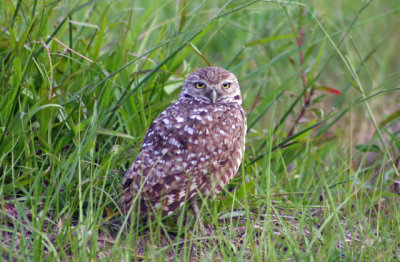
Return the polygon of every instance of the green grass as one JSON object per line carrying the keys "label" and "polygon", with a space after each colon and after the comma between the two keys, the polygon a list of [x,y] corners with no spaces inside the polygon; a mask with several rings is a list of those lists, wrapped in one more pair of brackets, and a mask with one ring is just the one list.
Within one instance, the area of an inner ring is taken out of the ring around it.
{"label": "green grass", "polygon": [[[218,259],[238,261],[293,260],[390,260],[398,258],[400,227],[399,195],[392,189],[398,175],[400,141],[399,112],[400,63],[398,57],[400,10],[397,1],[221,1],[18,1],[0,1],[0,206],[1,258],[11,260],[122,260],[143,259],[149,261],[174,259],[188,261],[196,259],[211,261]],[[238,175],[220,196],[213,200],[203,199],[201,207],[203,220],[216,231],[205,237],[195,233],[195,220],[187,205],[173,217],[129,224],[119,207],[123,175],[138,153],[146,130],[157,115],[176,99],[186,74],[208,64],[226,68],[238,75],[249,125],[244,161]]]}

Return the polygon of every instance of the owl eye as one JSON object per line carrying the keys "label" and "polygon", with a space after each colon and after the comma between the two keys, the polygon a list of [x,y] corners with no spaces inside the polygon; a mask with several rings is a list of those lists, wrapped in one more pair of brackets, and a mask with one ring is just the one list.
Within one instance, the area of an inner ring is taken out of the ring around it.
{"label": "owl eye", "polygon": [[205,84],[201,82],[196,82],[195,85],[196,88],[201,89],[205,87]]}
{"label": "owl eye", "polygon": [[222,87],[226,89],[230,87],[231,85],[231,83],[224,83],[223,82]]}

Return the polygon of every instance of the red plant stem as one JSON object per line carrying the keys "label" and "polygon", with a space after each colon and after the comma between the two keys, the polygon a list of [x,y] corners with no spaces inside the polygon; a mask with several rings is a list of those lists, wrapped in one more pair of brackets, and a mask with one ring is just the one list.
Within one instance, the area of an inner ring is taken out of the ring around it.
{"label": "red plant stem", "polygon": [[[304,115],[306,111],[306,109],[309,105],[310,104],[310,100],[307,100],[303,106],[301,111],[297,117],[294,124],[290,130],[288,134],[288,137],[292,136],[294,132],[295,127],[297,126],[300,120]],[[314,89],[311,89],[310,94],[308,97],[309,99],[314,93]]]}
{"label": "red plant stem", "polygon": [[[299,48],[300,48],[299,53],[300,62],[301,66],[301,76],[304,89],[305,88],[307,87],[306,79],[305,77],[304,66],[303,68],[304,63],[303,52],[301,48],[302,48],[303,44],[304,31],[303,28],[300,28],[300,35],[297,39],[297,43]],[[305,95],[306,97],[306,94]]]}
{"label": "red plant stem", "polygon": [[[307,83],[305,75],[304,66],[304,59],[303,52],[302,48],[303,44],[304,31],[302,27],[300,29],[300,34],[298,38],[296,38],[298,47],[300,48],[299,50],[299,54],[301,69],[301,76],[303,87],[305,90],[307,87]],[[288,134],[289,137],[293,135],[295,128],[298,124],[301,118],[304,116],[306,109],[310,104],[312,95],[314,94],[314,90],[312,87],[308,96],[306,90],[304,93],[304,104],[302,108],[293,125]],[[296,66],[295,69],[297,70]]]}

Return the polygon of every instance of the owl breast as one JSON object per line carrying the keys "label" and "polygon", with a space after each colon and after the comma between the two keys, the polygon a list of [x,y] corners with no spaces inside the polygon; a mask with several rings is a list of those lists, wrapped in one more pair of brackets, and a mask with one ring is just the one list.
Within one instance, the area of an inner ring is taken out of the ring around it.
{"label": "owl breast", "polygon": [[151,125],[145,137],[138,157],[126,173],[124,181],[124,189],[128,188],[122,197],[124,208],[128,210],[134,200],[140,205],[141,215],[161,209],[164,215],[170,214],[180,207],[187,201],[199,194],[214,196],[222,191],[223,187],[236,175],[244,152],[244,141],[246,126],[246,119],[242,107],[236,103],[221,103],[211,104],[198,101],[179,100],[166,109]]}

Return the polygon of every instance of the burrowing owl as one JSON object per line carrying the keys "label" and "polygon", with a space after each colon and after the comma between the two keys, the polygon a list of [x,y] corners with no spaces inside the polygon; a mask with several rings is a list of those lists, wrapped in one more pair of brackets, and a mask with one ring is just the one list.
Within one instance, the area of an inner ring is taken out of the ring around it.
{"label": "burrowing owl", "polygon": [[186,202],[195,199],[198,194],[214,196],[222,191],[223,187],[236,175],[244,153],[244,146],[246,127],[246,120],[242,105],[242,100],[239,84],[234,74],[222,68],[216,67],[209,67],[200,69],[188,75],[178,100],[159,115],[151,125],[146,134],[138,157],[125,174],[123,183],[124,191],[121,201],[125,212],[129,210],[133,203],[141,217],[159,210],[164,215],[168,215],[174,212]]}

